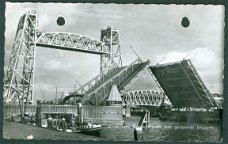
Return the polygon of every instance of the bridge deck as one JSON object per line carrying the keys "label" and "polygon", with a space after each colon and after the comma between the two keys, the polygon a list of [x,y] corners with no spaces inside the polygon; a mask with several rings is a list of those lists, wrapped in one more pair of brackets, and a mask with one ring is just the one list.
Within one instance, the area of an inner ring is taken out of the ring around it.
{"label": "bridge deck", "polygon": [[199,76],[196,70],[190,60],[184,60],[179,62],[160,65],[150,66],[149,69],[150,69],[162,88],[172,104],[176,107],[208,107],[217,106],[217,105],[211,93],[210,93],[205,85]]}
{"label": "bridge deck", "polygon": [[129,83],[129,82],[133,80],[136,76],[140,72],[149,64],[149,60],[142,62],[142,61],[138,59],[135,61],[127,66],[118,68],[113,74],[109,75],[106,79],[101,82],[97,81],[99,82],[95,83],[93,89],[87,91],[82,99],[82,103],[90,102],[93,105],[100,105],[104,104],[105,100],[107,99],[109,94],[111,90],[112,84],[116,84],[117,87],[119,91],[124,90],[124,89]]}

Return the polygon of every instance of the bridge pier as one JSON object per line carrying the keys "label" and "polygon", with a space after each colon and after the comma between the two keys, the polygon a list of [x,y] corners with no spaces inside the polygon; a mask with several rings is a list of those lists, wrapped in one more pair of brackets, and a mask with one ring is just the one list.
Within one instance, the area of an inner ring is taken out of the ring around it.
{"label": "bridge pier", "polygon": [[39,126],[41,126],[41,119],[42,121],[41,116],[41,102],[39,99],[37,102],[36,116],[36,124]]}
{"label": "bridge pier", "polygon": [[125,117],[130,117],[131,116],[131,112],[130,108],[132,108],[130,106],[126,106],[124,109],[124,113]]}
{"label": "bridge pier", "polygon": [[138,127],[134,128],[134,139],[137,141],[142,141],[143,139],[143,132],[142,127]]}
{"label": "bridge pier", "polygon": [[77,122],[80,123],[84,122],[83,121],[82,107],[81,103],[79,103],[77,104],[78,114],[78,118]]}
{"label": "bridge pier", "polygon": [[50,130],[52,127],[52,117],[50,115],[47,120],[47,126]]}

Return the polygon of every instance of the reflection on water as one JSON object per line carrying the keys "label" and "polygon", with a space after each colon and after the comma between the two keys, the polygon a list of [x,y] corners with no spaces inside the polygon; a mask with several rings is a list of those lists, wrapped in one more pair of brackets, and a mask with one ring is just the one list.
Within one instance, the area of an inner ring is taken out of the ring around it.
{"label": "reflection on water", "polygon": [[[189,142],[219,142],[221,141],[222,133],[221,125],[212,123],[208,124],[198,124],[196,123],[192,124],[184,122],[165,121],[161,121],[157,118],[151,118],[150,122],[150,126],[148,129],[144,129],[143,132],[143,137],[145,141],[175,141],[184,142],[182,141]],[[106,139],[111,140],[129,141],[134,140],[134,126],[136,126],[140,119],[140,117],[133,116],[135,117],[125,118],[124,117],[125,122],[125,126],[121,127],[114,127],[114,126],[102,128],[100,136]]]}

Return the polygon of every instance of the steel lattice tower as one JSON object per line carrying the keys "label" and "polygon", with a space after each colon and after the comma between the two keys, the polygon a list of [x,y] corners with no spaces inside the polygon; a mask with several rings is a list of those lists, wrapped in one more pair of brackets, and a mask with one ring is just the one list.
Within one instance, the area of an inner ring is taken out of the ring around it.
{"label": "steel lattice tower", "polygon": [[32,102],[33,98],[34,80],[34,72],[35,54],[36,42],[35,44],[36,39],[37,17],[37,13],[34,11],[29,11],[29,12],[25,14],[20,18],[16,33],[10,58],[10,63],[7,70],[6,74],[4,78],[4,101],[6,102],[20,100],[18,101],[28,102]]}
{"label": "steel lattice tower", "polygon": [[101,75],[106,73],[108,70],[122,66],[122,62],[120,49],[119,36],[119,32],[111,27],[101,30],[101,41],[96,40],[88,37],[76,34],[70,33],[46,32],[38,32],[37,28],[38,24],[37,12],[33,11],[29,11],[20,18],[16,33],[10,58],[10,63],[4,78],[4,102],[17,101],[32,102],[34,95],[34,83],[35,61],[35,53],[36,45],[45,47],[65,50],[78,51],[88,53],[98,54],[101,56],[100,63],[100,69]]}
{"label": "steel lattice tower", "polygon": [[101,41],[104,42],[105,48],[106,46],[109,50],[109,54],[102,54],[100,58],[101,58],[100,63],[100,71],[105,73],[108,70],[115,67],[121,67],[122,65],[121,53],[120,48],[120,40],[119,31],[114,29],[111,27],[107,27],[106,29],[102,29],[101,32]]}

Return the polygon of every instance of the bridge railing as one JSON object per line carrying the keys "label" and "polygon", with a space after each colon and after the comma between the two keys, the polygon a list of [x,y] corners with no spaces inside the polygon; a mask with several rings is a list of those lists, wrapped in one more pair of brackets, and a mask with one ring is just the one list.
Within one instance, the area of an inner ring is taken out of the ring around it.
{"label": "bridge railing", "polygon": [[[78,109],[76,105],[43,105],[42,103],[41,108],[41,113],[67,113],[78,114]],[[17,116],[21,114],[21,110],[19,105],[5,105],[7,104],[3,105],[3,119],[7,119],[13,116]],[[25,114],[33,113],[33,114],[37,112],[37,105],[27,105],[25,108]]]}
{"label": "bridge railing", "polygon": [[74,92],[71,94],[83,94],[87,93],[98,86],[102,83],[109,79],[110,77],[111,76],[116,72],[118,68],[116,67],[114,68],[113,68],[107,71],[107,73],[102,73],[98,75],[89,81]]}
{"label": "bridge railing", "polygon": [[[16,116],[21,114],[21,109],[19,105],[10,105],[4,104],[3,107],[3,119],[7,119],[13,116]],[[25,114],[28,113],[36,113],[36,110],[37,106],[35,105],[27,105],[25,108]]]}
{"label": "bridge railing", "polygon": [[3,108],[3,119],[6,119],[12,117],[14,115],[19,115],[21,113],[19,105],[4,105]]}
{"label": "bridge railing", "polygon": [[125,67],[121,67],[115,74],[104,82],[102,83],[96,88],[91,91],[90,91],[82,98],[82,102],[83,104],[88,101],[92,102],[93,105],[98,105],[105,101],[105,100],[110,92],[112,85],[112,84],[116,84],[119,90],[125,89],[123,88],[133,79],[134,79],[137,74],[144,69],[146,65],[149,64],[149,60],[145,62],[143,62],[139,59],[137,59],[129,65]]}
{"label": "bridge railing", "polygon": [[[212,105],[217,107],[221,109],[223,107],[217,102],[216,101],[211,93],[203,82],[200,76],[199,75],[199,74],[196,69],[194,65],[193,65],[191,60],[189,58],[189,60],[185,62],[187,62],[189,66],[188,68],[191,69],[191,70],[193,73],[196,79],[198,79],[199,83],[196,83],[202,86],[203,87],[203,91],[206,93],[202,95],[204,95],[208,98],[211,104]],[[196,82],[195,80],[194,82]]]}
{"label": "bridge railing", "polygon": [[78,110],[76,105],[41,105],[41,113],[71,113],[78,114]]}
{"label": "bridge railing", "polygon": [[122,107],[120,106],[121,107],[111,106],[89,106],[83,105],[85,106],[82,106],[81,112],[84,118],[84,119],[89,120],[110,120],[114,121],[118,120],[122,120]]}

